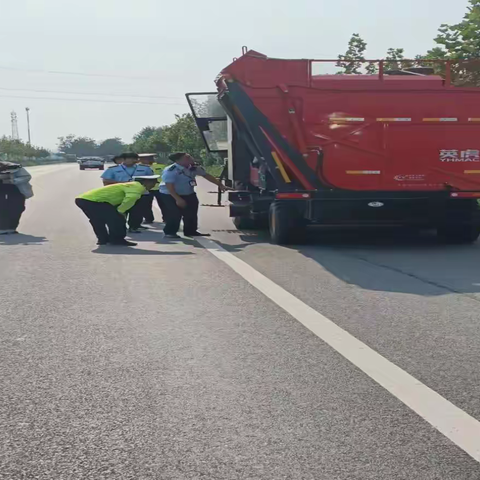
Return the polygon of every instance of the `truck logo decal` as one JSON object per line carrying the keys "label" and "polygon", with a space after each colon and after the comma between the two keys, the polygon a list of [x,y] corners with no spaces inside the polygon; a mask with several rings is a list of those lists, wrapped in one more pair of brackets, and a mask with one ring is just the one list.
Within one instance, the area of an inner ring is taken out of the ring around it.
{"label": "truck logo decal", "polygon": [[384,206],[384,203],[380,202],[372,202],[368,203],[368,206],[371,207],[378,208]]}
{"label": "truck logo decal", "polygon": [[440,161],[445,163],[454,162],[480,162],[480,150],[469,149],[464,151],[456,150],[440,150]]}
{"label": "truck logo decal", "polygon": [[400,174],[393,177],[397,181],[421,181],[425,180],[426,175],[424,174]]}

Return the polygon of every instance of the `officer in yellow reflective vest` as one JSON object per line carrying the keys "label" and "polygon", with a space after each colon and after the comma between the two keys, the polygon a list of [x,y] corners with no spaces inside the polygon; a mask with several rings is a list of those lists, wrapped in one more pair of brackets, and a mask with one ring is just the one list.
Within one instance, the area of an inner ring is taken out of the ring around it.
{"label": "officer in yellow reflective vest", "polygon": [[89,191],[77,197],[75,201],[77,205],[89,219],[98,240],[96,245],[105,245],[107,244],[116,245],[134,246],[138,244],[126,240],[126,224],[125,215],[145,193],[156,185],[159,177],[158,175],[151,175],[147,176],[138,176],[134,177],[132,182],[113,184]]}

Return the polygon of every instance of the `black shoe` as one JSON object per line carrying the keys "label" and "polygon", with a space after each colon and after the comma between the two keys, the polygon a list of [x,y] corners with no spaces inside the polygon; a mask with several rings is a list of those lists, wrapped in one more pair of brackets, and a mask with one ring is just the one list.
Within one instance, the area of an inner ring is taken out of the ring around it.
{"label": "black shoe", "polygon": [[137,229],[139,228],[133,229],[134,228],[129,228],[129,233],[132,233],[137,234],[142,233],[141,230]]}
{"label": "black shoe", "polygon": [[110,242],[111,245],[120,246],[137,246],[138,244],[134,242],[126,241],[128,240],[124,240],[122,241],[114,242]]}
{"label": "black shoe", "polygon": [[165,234],[165,238],[169,238],[176,239],[182,238],[177,234]]}
{"label": "black shoe", "polygon": [[96,245],[100,246],[105,245],[106,245],[110,242],[106,241],[101,240],[97,241]]}
{"label": "black shoe", "polygon": [[190,237],[209,237],[212,235],[208,234],[201,233],[197,231],[198,232],[196,232],[189,234],[185,234],[185,236]]}

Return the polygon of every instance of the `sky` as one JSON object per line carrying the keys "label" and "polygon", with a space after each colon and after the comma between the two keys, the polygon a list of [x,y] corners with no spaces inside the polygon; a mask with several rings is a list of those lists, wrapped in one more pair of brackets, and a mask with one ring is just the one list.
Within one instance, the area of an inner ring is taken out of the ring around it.
{"label": "sky", "polygon": [[367,57],[382,58],[389,47],[404,48],[408,57],[425,52],[434,45],[433,40],[441,23],[459,23],[466,11],[468,0],[245,0],[239,1],[155,0],[0,0],[0,135],[11,135],[10,113],[17,112],[20,137],[25,140],[27,136],[25,107],[30,107],[32,144],[55,150],[60,136],[71,134],[91,137],[98,141],[117,136],[128,143],[136,132],[146,126],[160,126],[174,122],[174,115],[189,111],[183,94],[187,92],[213,91],[216,74],[240,54],[243,45],[272,57],[295,58],[336,58],[339,53],[344,53],[352,33],[360,33],[368,44]]}

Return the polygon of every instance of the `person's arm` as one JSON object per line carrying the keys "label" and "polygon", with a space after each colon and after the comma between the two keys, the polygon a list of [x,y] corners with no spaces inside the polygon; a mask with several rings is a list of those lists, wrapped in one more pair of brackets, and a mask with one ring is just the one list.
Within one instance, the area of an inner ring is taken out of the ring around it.
{"label": "person's arm", "polygon": [[174,199],[176,203],[179,208],[184,208],[187,206],[186,202],[182,197],[178,195],[175,189],[174,183],[165,183],[166,187],[170,194]]}
{"label": "person's arm", "polygon": [[207,173],[206,172],[203,176],[206,180],[214,184],[219,187],[219,189],[223,192],[224,192],[230,189],[224,185],[220,180],[211,175]]}
{"label": "person's arm", "polygon": [[136,185],[132,183],[133,184],[125,184],[124,187],[125,196],[121,204],[118,206],[117,211],[123,215],[131,208],[134,206],[137,201],[141,198],[143,194],[146,190],[144,187],[140,188]]}
{"label": "person's arm", "polygon": [[103,181],[103,185],[106,186],[114,184],[120,183],[122,182],[118,182],[114,180],[108,179],[102,179]]}
{"label": "person's arm", "polygon": [[103,183],[104,186],[107,186],[113,184],[122,183],[113,179],[113,173],[109,170],[111,169],[107,169],[101,176]]}

